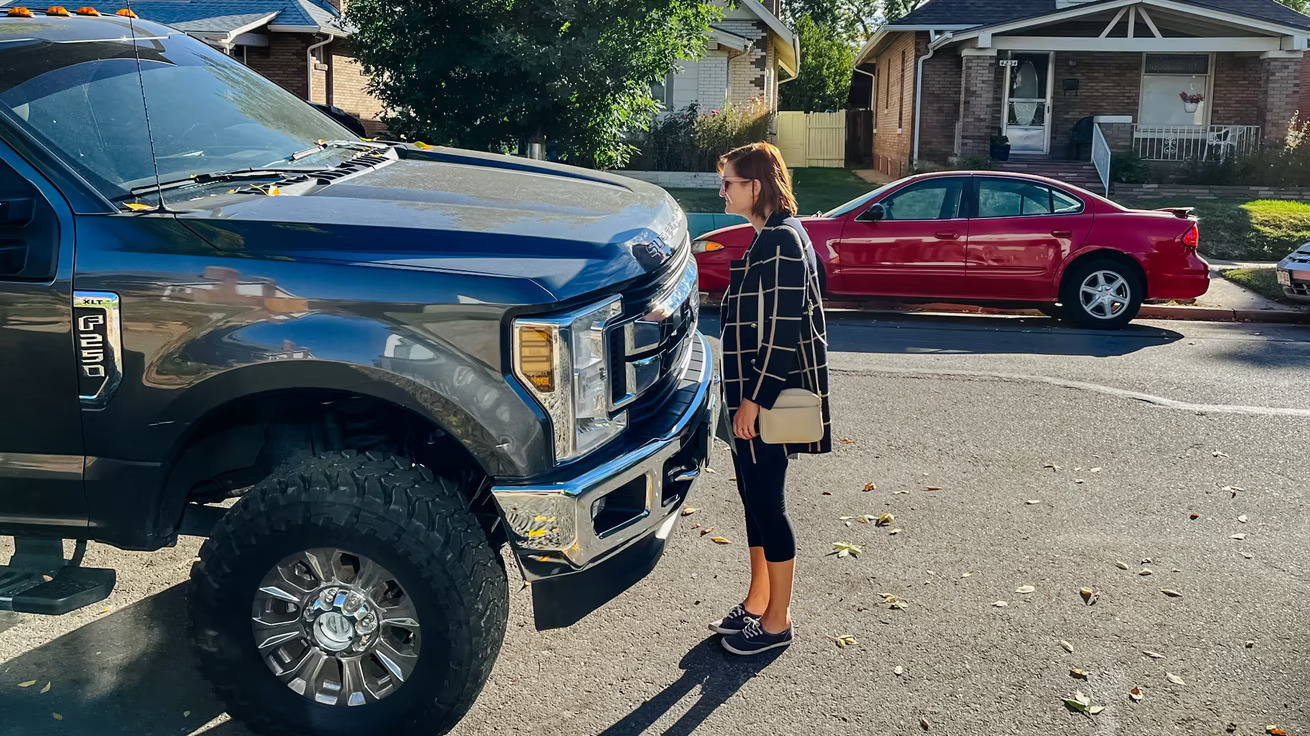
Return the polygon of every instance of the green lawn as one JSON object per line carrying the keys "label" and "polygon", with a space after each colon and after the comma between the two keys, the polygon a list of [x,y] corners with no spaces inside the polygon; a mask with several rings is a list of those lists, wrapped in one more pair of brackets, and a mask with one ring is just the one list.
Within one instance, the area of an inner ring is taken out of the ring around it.
{"label": "green lawn", "polygon": [[[873,190],[876,186],[865,181],[849,170],[832,168],[800,168],[792,170],[794,192],[796,196],[800,215],[808,215],[834,208],[852,199]],[[722,212],[723,204],[715,189],[667,189],[687,212]]]}
{"label": "green lawn", "polygon": [[1251,290],[1269,299],[1283,303],[1292,303],[1286,297],[1282,288],[1277,281],[1276,271],[1272,269],[1230,269],[1222,271],[1223,277],[1234,283]]}
{"label": "green lawn", "polygon": [[1245,202],[1230,200],[1174,198],[1144,198],[1133,200],[1115,200],[1126,206],[1152,210],[1164,206],[1189,206],[1195,208],[1194,214],[1199,218],[1200,242],[1199,251],[1206,256],[1236,260],[1277,261],[1302,244],[1310,240],[1310,205],[1299,202],[1260,200]]}

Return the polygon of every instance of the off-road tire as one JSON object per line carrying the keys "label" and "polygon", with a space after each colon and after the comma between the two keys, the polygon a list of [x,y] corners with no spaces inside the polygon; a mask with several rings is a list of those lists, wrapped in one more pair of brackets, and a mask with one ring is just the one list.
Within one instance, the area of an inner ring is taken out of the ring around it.
{"label": "off-road tire", "polygon": [[[193,641],[201,670],[231,714],[260,733],[278,735],[445,734],[466,714],[486,682],[501,647],[507,622],[508,593],[505,569],[454,480],[437,475],[402,458],[386,454],[341,452],[286,463],[244,496],[217,524],[193,567],[189,594]],[[414,671],[397,691],[379,701],[352,707],[319,704],[297,693],[277,679],[257,652],[251,626],[251,609],[259,581],[282,558],[313,547],[334,547],[365,555],[392,572],[416,605],[424,639]]]}

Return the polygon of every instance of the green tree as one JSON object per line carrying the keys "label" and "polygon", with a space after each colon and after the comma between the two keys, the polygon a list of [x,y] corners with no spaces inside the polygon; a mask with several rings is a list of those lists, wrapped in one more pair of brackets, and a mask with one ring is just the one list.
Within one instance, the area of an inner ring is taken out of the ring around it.
{"label": "green tree", "polygon": [[663,79],[678,59],[697,59],[704,51],[706,30],[721,13],[709,0],[351,0],[345,17],[357,28],[352,43],[375,92],[389,112],[386,124],[393,133],[424,141],[492,151],[522,144],[535,135],[545,136],[566,160],[586,165],[621,166],[633,150],[623,139],[627,131],[645,129],[657,109],[649,85]]}
{"label": "green tree", "polygon": [[1303,14],[1310,14],[1310,0],[1277,0],[1282,4]]}
{"label": "green tree", "polygon": [[798,78],[780,87],[780,109],[809,112],[845,109],[850,88],[854,63],[855,45],[851,36],[834,28],[821,25],[807,14],[796,20],[796,31],[799,36],[803,57]]}

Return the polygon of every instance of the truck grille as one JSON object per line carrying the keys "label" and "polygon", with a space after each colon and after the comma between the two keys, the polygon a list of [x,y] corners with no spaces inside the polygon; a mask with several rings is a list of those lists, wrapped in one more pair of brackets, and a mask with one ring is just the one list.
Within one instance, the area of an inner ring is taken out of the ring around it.
{"label": "truck grille", "polygon": [[641,421],[647,409],[659,406],[674,388],[689,359],[699,316],[698,273],[695,258],[684,248],[682,258],[655,280],[637,286],[623,294],[625,314],[623,320],[610,328],[611,372],[611,407],[615,410],[628,409],[631,422]]}

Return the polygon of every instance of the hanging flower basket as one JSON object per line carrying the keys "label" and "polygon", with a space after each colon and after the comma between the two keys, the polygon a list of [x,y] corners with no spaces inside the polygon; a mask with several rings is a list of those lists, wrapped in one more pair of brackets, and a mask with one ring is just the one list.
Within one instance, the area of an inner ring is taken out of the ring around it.
{"label": "hanging flower basket", "polygon": [[1184,91],[1179,93],[1180,98],[1183,103],[1185,112],[1190,113],[1196,112],[1200,103],[1205,99],[1204,95],[1200,93],[1192,93]]}

